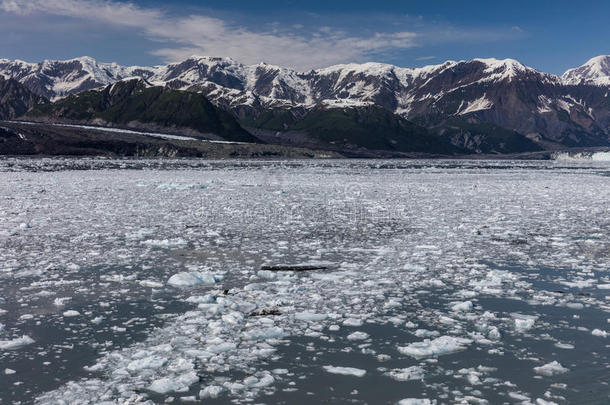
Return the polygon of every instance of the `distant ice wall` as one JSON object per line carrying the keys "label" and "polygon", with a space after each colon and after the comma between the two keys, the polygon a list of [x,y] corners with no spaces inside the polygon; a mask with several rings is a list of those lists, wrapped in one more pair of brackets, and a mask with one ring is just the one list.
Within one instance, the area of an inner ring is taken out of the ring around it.
{"label": "distant ice wall", "polygon": [[552,157],[553,160],[571,161],[610,161],[610,151],[605,152],[558,152],[553,154]]}

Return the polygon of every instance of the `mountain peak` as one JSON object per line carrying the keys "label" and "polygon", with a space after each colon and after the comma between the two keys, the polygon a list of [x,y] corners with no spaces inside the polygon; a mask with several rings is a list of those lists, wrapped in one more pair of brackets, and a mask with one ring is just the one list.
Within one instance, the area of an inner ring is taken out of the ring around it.
{"label": "mountain peak", "polygon": [[562,76],[562,78],[566,84],[574,85],[583,84],[591,84],[601,86],[605,86],[610,85],[610,55],[600,55],[590,59],[580,67],[567,70]]}

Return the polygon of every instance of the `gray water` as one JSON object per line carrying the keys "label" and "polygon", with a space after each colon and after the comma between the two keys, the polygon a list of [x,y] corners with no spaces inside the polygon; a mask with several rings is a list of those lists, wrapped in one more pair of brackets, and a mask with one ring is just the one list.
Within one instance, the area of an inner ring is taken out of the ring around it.
{"label": "gray water", "polygon": [[[0,349],[0,403],[126,403],[201,401],[207,403],[332,403],[381,404],[413,398],[432,403],[605,403],[609,402],[608,300],[610,296],[608,213],[610,165],[598,162],[390,161],[238,161],[63,159],[5,159],[0,161],[0,346],[12,342],[12,350]],[[320,263],[326,270],[277,273],[259,270],[263,264],[299,264]],[[169,278],[183,272],[193,285],[176,286]],[[218,398],[208,398],[206,387],[218,387]],[[271,308],[279,315],[249,316]],[[20,346],[15,343],[24,335],[30,338]],[[414,347],[426,351],[414,357]]]}

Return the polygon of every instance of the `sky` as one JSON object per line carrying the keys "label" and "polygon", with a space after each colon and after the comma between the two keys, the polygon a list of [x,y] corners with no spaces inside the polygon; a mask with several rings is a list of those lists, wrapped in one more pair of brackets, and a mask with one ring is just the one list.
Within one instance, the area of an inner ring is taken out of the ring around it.
{"label": "sky", "polygon": [[452,60],[466,60],[479,57],[512,58],[542,71],[559,74],[570,68],[581,65],[594,56],[610,53],[610,1],[539,0],[479,1],[339,0],[198,0],[149,1],[91,0],[0,0],[0,57],[36,62],[48,59],[67,59],[87,55],[104,62],[115,62],[125,65],[154,65],[182,60],[191,55],[226,56],[246,64],[265,62],[304,71],[342,63],[383,62],[405,67],[417,67]]}

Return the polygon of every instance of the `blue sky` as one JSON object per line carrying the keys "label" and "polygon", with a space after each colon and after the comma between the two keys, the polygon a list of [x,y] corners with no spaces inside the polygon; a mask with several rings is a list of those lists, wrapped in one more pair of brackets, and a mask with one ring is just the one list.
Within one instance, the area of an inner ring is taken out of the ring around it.
{"label": "blue sky", "polygon": [[339,63],[374,61],[412,67],[478,57],[514,58],[530,66],[551,73],[561,73],[571,67],[579,66],[595,55],[610,54],[610,1],[519,1],[401,1],[317,0],[303,1],[281,0],[268,1],[222,0],[127,1],[111,0],[0,0],[0,57],[39,61],[45,59],[63,59],[87,55],[102,61],[146,65],[176,61],[193,54],[231,57],[244,63],[266,62],[303,70]]}

